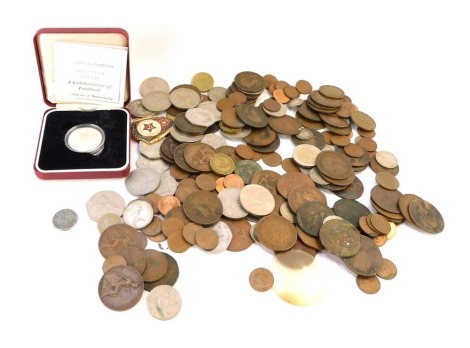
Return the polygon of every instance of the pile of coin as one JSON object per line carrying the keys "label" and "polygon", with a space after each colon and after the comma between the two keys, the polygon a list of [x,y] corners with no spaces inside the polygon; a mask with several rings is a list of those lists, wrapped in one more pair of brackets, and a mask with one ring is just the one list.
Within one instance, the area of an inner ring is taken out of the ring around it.
{"label": "pile of coin", "polygon": [[[107,269],[100,287],[100,295],[105,305],[116,296],[105,289],[125,288],[141,297],[140,289],[150,290],[156,284],[172,287],[176,280],[177,266],[173,266],[172,277],[153,270],[154,265],[170,264],[168,253],[145,249],[147,240],[159,243],[165,242],[171,253],[181,253],[195,246],[208,254],[228,251],[240,252],[256,244],[282,258],[282,263],[294,265],[305,260],[305,253],[310,254],[310,263],[318,252],[327,252],[339,258],[356,276],[357,287],[368,294],[376,293],[380,288],[380,279],[392,279],[397,273],[393,262],[383,257],[379,248],[395,235],[397,225],[406,221],[416,228],[429,233],[440,233],[444,228],[444,221],[438,210],[430,203],[414,194],[401,194],[398,190],[398,161],[390,151],[379,151],[374,139],[376,124],[372,117],[359,109],[340,87],[323,85],[315,89],[304,79],[291,84],[270,74],[262,76],[248,70],[235,75],[233,82],[228,88],[214,86],[214,80],[210,74],[203,72],[194,75],[190,84],[182,84],[171,89],[164,79],[154,76],[143,81],[140,88],[142,98],[131,101],[127,107],[131,115],[134,140],[139,142],[139,151],[136,167],[125,180],[126,190],[136,198],[118,212],[101,212],[100,225],[100,251],[105,258],[121,255],[126,260],[116,268]],[[256,291],[266,291],[276,286],[276,276],[269,269],[257,267],[249,277],[250,284]],[[370,167],[376,174],[377,185],[371,189],[370,201],[375,213],[357,200],[363,195],[364,187],[358,174]],[[282,140],[291,140],[295,146],[291,157],[283,159],[277,151]],[[140,268],[136,268],[143,277],[157,273],[163,278],[140,280],[128,267],[135,265],[137,253],[140,258]],[[332,193],[339,198],[332,207],[328,205],[326,193]],[[159,295],[151,295],[154,302]],[[124,306],[130,308],[135,301]]]}

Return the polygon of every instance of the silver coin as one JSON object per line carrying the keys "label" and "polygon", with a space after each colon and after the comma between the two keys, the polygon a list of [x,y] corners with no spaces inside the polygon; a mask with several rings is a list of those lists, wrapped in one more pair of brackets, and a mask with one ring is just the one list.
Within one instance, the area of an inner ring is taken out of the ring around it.
{"label": "silver coin", "polygon": [[111,213],[121,216],[124,210],[125,206],[125,200],[121,195],[116,192],[108,190],[103,191],[99,191],[92,195],[86,203],[87,212],[91,220],[98,221],[104,214]]}
{"label": "silver coin", "polygon": [[161,158],[160,149],[163,139],[151,144],[145,143],[147,142],[141,141],[139,143],[139,152],[144,156],[149,159],[159,159]]}
{"label": "silver coin", "polygon": [[208,127],[215,123],[216,122],[216,118],[211,111],[208,110],[204,108],[202,108],[198,106],[199,107],[191,108],[187,110],[186,109],[185,117],[191,124],[195,125]]}
{"label": "silver coin", "polygon": [[230,229],[227,224],[221,221],[220,221],[212,225],[207,228],[213,229],[217,234],[219,238],[219,242],[216,248],[213,249],[205,252],[212,254],[220,253],[221,252],[225,251],[228,247],[232,239],[233,235]]}
{"label": "silver coin", "polygon": [[137,158],[136,163],[136,167],[141,168],[148,168],[152,169],[156,172],[158,173],[162,173],[169,169],[170,165],[169,163],[162,159],[150,159],[140,154]]}
{"label": "silver coin", "polygon": [[160,177],[160,183],[156,190],[154,191],[155,193],[160,195],[161,196],[172,196],[175,194],[178,184],[176,180],[171,174],[167,173],[162,173]]}
{"label": "silver coin", "polygon": [[78,216],[75,211],[74,211],[70,209],[61,209],[55,213],[52,219],[53,224],[56,228],[64,231],[68,230],[74,226],[78,220]]}
{"label": "silver coin", "polygon": [[128,203],[124,211],[122,216],[124,223],[137,229],[145,228],[152,220],[154,215],[153,207],[149,202],[142,200],[137,199]]}
{"label": "silver coin", "polygon": [[177,141],[181,142],[182,143],[191,143],[200,141],[202,139],[203,135],[190,135],[186,133],[180,131],[175,127],[171,127],[170,132],[171,136]]}
{"label": "silver coin", "polygon": [[135,169],[131,171],[125,179],[125,185],[129,193],[135,196],[142,196],[147,194],[156,190],[160,182],[160,178],[161,174],[156,172],[154,169],[146,167],[141,167]]}
{"label": "silver coin", "polygon": [[142,99],[134,99],[136,100],[132,100],[127,106],[127,109],[132,116],[139,118],[148,117],[157,115],[157,112],[154,112],[147,109],[142,105]]}
{"label": "silver coin", "polygon": [[139,90],[142,96],[143,96],[150,92],[157,91],[168,93],[169,93],[170,89],[170,87],[167,81],[160,77],[150,77],[143,80],[141,84]]}
{"label": "silver coin", "polygon": [[80,124],[73,127],[68,130],[64,138],[65,145],[72,151],[80,153],[89,153],[95,155],[99,155],[103,151],[105,142],[105,134],[102,128],[94,124],[88,123],[83,123],[85,124]]}
{"label": "silver coin", "polygon": [[222,214],[228,218],[233,219],[238,219],[246,217],[248,213],[241,205],[240,198],[240,194],[241,188],[235,187],[228,187],[223,190],[216,196],[221,200],[223,208]]}
{"label": "silver coin", "polygon": [[208,91],[208,96],[211,101],[215,101],[216,102],[222,99],[227,97],[227,88],[223,87],[214,87]]}
{"label": "silver coin", "polygon": [[211,112],[213,116],[215,121],[213,122],[217,122],[221,120],[221,112],[218,108],[217,110],[217,103],[214,101],[204,101],[199,104],[198,107],[201,108],[205,109]]}
{"label": "silver coin", "polygon": [[227,142],[226,138],[214,133],[209,133],[204,135],[200,141],[202,143],[208,144],[209,145],[216,149],[219,147],[228,145],[227,144]]}

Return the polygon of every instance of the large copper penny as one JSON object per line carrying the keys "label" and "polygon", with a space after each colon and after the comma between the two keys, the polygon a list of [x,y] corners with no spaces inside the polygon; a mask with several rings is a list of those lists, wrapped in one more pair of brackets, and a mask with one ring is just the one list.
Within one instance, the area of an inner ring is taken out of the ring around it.
{"label": "large copper penny", "polygon": [[203,143],[190,143],[185,147],[184,152],[184,158],[189,166],[194,169],[205,172],[211,172],[210,161],[211,157],[215,155],[215,149],[210,145]]}
{"label": "large copper penny", "polygon": [[144,270],[142,273],[142,277],[145,282],[153,282],[158,280],[162,278],[166,273],[168,269],[168,260],[164,253],[157,250],[151,249],[147,249],[143,251],[145,258],[146,265]]}
{"label": "large copper penny", "polygon": [[370,209],[360,202],[355,200],[341,198],[334,203],[333,208],[335,214],[352,223],[355,227],[359,227],[359,220],[361,216],[366,216],[372,213],[371,212]]}
{"label": "large copper penny", "polygon": [[142,249],[141,239],[139,238],[138,231],[134,228],[128,225],[124,224],[117,224],[107,227],[101,234],[98,243],[99,250],[102,256],[106,258],[112,255],[119,254],[119,251],[128,247],[137,247]]}
{"label": "large copper penny", "polygon": [[186,216],[193,222],[203,225],[210,225],[216,223],[222,215],[223,207],[221,200],[218,198],[216,193],[207,191],[200,190],[192,193],[187,196],[183,205],[183,210]]}
{"label": "large copper penny", "polygon": [[295,214],[296,213],[300,205],[308,201],[319,201],[323,203],[327,204],[327,199],[325,194],[317,188],[313,186],[309,185],[299,185],[291,189],[289,193],[287,198],[289,206]]}
{"label": "large copper penny", "polygon": [[269,215],[260,219],[256,226],[256,235],[260,243],[270,250],[279,251],[290,249],[296,242],[297,238],[297,232],[294,225],[286,219],[277,215]]}
{"label": "large copper penny", "polygon": [[317,155],[315,164],[321,173],[326,177],[339,180],[348,178],[354,172],[350,162],[347,156],[338,152],[334,151],[322,151]]}
{"label": "large copper penny", "polygon": [[232,233],[232,239],[230,243],[227,248],[228,251],[237,252],[245,250],[249,248],[255,241],[251,238],[250,232],[251,224],[245,219],[238,219],[236,220],[223,218],[220,220],[228,226]]}
{"label": "large copper penny", "polygon": [[307,186],[316,187],[316,186],[312,179],[308,176],[300,172],[288,172],[283,174],[278,178],[277,182],[276,187],[278,191],[281,196],[287,199],[290,192],[294,187],[299,186]]}
{"label": "large copper penny", "polygon": [[357,274],[365,276],[372,276],[377,274],[381,268],[383,263],[383,259],[382,254],[379,248],[373,241],[371,238],[361,235],[360,236],[361,242],[361,246],[358,253],[353,256],[349,257],[343,257],[342,259],[343,261],[349,269]]}
{"label": "large copper penny", "polygon": [[277,138],[277,134],[272,128],[268,126],[269,127],[265,127],[258,129],[253,129],[250,134],[249,134],[242,139],[249,145],[254,146],[267,146],[275,142]]}
{"label": "large copper penny", "polygon": [[255,269],[250,273],[249,278],[249,282],[251,287],[255,290],[259,292],[264,292],[270,290],[274,284],[274,277],[272,273],[268,268],[260,267]]}
{"label": "large copper penny", "polygon": [[297,211],[296,216],[297,222],[301,229],[305,232],[311,236],[315,237],[319,237],[319,232],[324,220],[328,216],[336,215],[334,211],[324,203],[319,201],[307,201],[300,205]]}
{"label": "large copper penny", "polygon": [[175,258],[167,253],[163,253],[167,260],[168,265],[167,270],[163,277],[155,281],[151,282],[144,282],[144,289],[147,291],[151,291],[155,287],[159,285],[174,285],[179,277],[179,267],[177,262]]}
{"label": "large copper penny", "polygon": [[243,123],[254,128],[265,128],[268,124],[269,120],[267,116],[262,109],[250,104],[240,104],[236,109],[237,115]]}
{"label": "large copper penny", "polygon": [[445,224],[443,218],[441,214],[434,205],[427,201],[419,197],[416,197],[411,200],[408,208],[410,216],[414,224],[419,228],[426,232],[435,234],[443,231]]}
{"label": "large copper penny", "polygon": [[143,294],[144,286],[143,280],[141,274],[133,267],[125,265],[113,267],[105,273],[104,273],[100,280],[98,288],[99,296],[102,303],[111,310],[120,311],[128,310],[136,305],[140,300]]}

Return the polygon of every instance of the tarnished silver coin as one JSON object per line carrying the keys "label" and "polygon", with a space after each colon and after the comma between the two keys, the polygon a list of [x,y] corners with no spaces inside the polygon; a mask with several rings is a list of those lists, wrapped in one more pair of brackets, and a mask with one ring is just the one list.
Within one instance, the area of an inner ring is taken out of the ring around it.
{"label": "tarnished silver coin", "polygon": [[154,169],[146,167],[135,168],[135,169],[131,171],[125,179],[125,186],[129,193],[135,196],[141,196],[147,194],[156,190],[160,182],[160,178],[161,174],[157,173]]}
{"label": "tarnished silver coin", "polygon": [[75,225],[78,220],[78,216],[76,212],[71,209],[61,209],[55,213],[52,220],[54,227],[61,230],[65,231],[70,229]]}
{"label": "tarnished silver coin", "polygon": [[140,229],[145,227],[152,221],[154,214],[152,205],[148,202],[144,200],[137,199],[128,203],[124,211],[122,216],[124,223],[135,228],[136,229]]}
{"label": "tarnished silver coin", "polygon": [[175,194],[178,184],[177,180],[170,174],[168,173],[162,173],[160,177],[160,183],[154,193],[158,194],[161,196],[172,196]]}

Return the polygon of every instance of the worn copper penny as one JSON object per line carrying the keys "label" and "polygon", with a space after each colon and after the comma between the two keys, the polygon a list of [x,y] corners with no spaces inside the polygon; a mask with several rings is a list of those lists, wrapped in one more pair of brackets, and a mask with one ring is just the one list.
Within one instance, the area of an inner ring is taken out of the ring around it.
{"label": "worn copper penny", "polygon": [[179,277],[179,267],[177,262],[174,257],[167,253],[163,253],[167,260],[168,265],[167,270],[163,277],[155,281],[151,282],[144,282],[144,289],[147,291],[151,291],[155,287],[159,285],[174,285]]}
{"label": "worn copper penny", "polygon": [[251,287],[255,290],[260,292],[264,292],[270,290],[274,284],[274,277],[272,273],[268,268],[260,267],[255,269],[250,273],[249,278],[249,282]]}
{"label": "worn copper penny", "polygon": [[146,258],[142,249],[138,247],[125,247],[127,248],[119,249],[118,254],[122,256],[126,259],[126,264],[133,267],[138,271],[141,273],[144,271],[146,263]]}
{"label": "worn copper penny", "polygon": [[278,153],[274,151],[275,152],[264,153],[262,157],[262,161],[268,166],[272,167],[276,167],[280,165],[282,162],[282,156]]}
{"label": "worn copper penny", "polygon": [[356,278],[356,283],[359,289],[365,293],[368,294],[374,294],[378,292],[380,290],[381,286],[380,281],[378,277],[374,275],[370,276],[357,275]]}
{"label": "worn copper penny", "polygon": [[404,194],[399,198],[398,205],[400,212],[402,215],[406,220],[414,225],[414,222],[413,222],[409,213],[409,205],[412,200],[418,197],[417,195],[408,193]]}
{"label": "worn copper penny", "polygon": [[378,184],[384,188],[390,190],[397,190],[399,187],[399,182],[397,178],[392,174],[388,172],[383,171],[381,172],[376,173],[375,179]]}
{"label": "worn copper penny", "polygon": [[112,255],[106,258],[103,263],[102,265],[102,269],[103,273],[105,273],[112,268],[118,266],[127,265],[127,261],[126,260],[122,255],[116,254],[117,255]]}
{"label": "worn copper penny", "polygon": [[319,201],[327,205],[327,199],[325,194],[317,188],[313,186],[309,185],[300,185],[291,189],[288,195],[287,200],[290,208],[295,214],[302,203],[309,201]]}
{"label": "worn copper penny", "polygon": [[278,193],[283,197],[287,199],[290,191],[297,186],[306,186],[317,187],[313,181],[310,177],[300,172],[288,172],[283,174],[278,178],[276,186]]}
{"label": "worn copper penny", "polygon": [[398,204],[399,200],[402,195],[401,191],[395,190],[389,190],[385,189],[379,185],[377,185],[372,188],[371,193],[371,200],[381,208],[392,213],[400,214],[400,210]]}
{"label": "worn copper penny", "polygon": [[408,209],[411,219],[416,226],[422,230],[426,232],[434,234],[439,233],[443,231],[445,225],[444,220],[441,214],[434,205],[427,201],[419,197],[414,197],[410,202]]}
{"label": "worn copper penny", "polygon": [[144,283],[141,274],[132,266],[123,265],[114,267],[104,273],[100,280],[98,288],[99,296],[102,303],[109,309],[117,311],[125,311],[135,306],[139,302],[142,297],[144,288]]}
{"label": "worn copper penny", "polygon": [[254,242],[250,235],[250,231],[251,225],[246,219],[236,219],[238,220],[222,218],[221,221],[225,223],[228,226],[232,233],[232,239],[230,243],[227,248],[228,251],[236,252],[243,251],[249,248]]}
{"label": "worn copper penny", "polygon": [[116,224],[106,228],[101,234],[98,243],[99,250],[102,256],[106,258],[112,255],[118,254],[120,250],[121,250],[127,247],[141,247],[141,242],[138,234],[136,229],[128,225],[124,224]]}
{"label": "worn copper penny", "polygon": [[201,225],[208,225],[216,223],[220,218],[222,216],[223,208],[221,200],[217,197],[217,193],[206,191],[201,190],[192,193],[187,196],[185,201],[183,205],[183,210],[186,216],[193,222],[197,223]]}
{"label": "worn copper penny", "polygon": [[365,130],[370,131],[374,130],[376,128],[376,124],[372,117],[371,117],[367,114],[361,111],[353,111],[351,114],[351,120],[360,128]]}
{"label": "worn copper penny", "polygon": [[165,195],[167,196],[162,196],[160,200],[159,199],[158,208],[159,210],[162,215],[165,215],[173,208],[181,205],[181,203],[177,197],[171,195]]}
{"label": "worn copper penny", "polygon": [[360,202],[355,200],[345,199],[339,199],[334,203],[333,208],[335,214],[352,223],[355,227],[359,227],[359,220],[361,216],[365,216],[370,214],[371,212],[367,206]]}
{"label": "worn copper penny", "polygon": [[349,269],[357,274],[365,276],[371,276],[376,275],[381,268],[383,263],[383,259],[382,254],[378,246],[368,237],[362,235],[360,236],[361,242],[360,241],[361,246],[359,252],[353,256],[349,257],[343,257],[342,259],[343,261]]}
{"label": "worn copper penny", "polygon": [[211,157],[215,155],[215,149],[210,145],[203,143],[190,143],[185,147],[184,152],[184,158],[190,167],[199,171],[206,172],[211,171],[210,162]]}
{"label": "worn copper penny", "polygon": [[270,250],[279,251],[290,249],[295,243],[297,239],[297,233],[294,225],[286,219],[277,215],[269,215],[260,219],[256,226],[256,235],[260,243]]}
{"label": "worn copper penny", "polygon": [[377,273],[377,276],[381,278],[386,280],[390,280],[396,277],[397,273],[397,268],[395,264],[390,260],[386,258],[383,258],[383,262],[382,266]]}
{"label": "worn copper penny", "polygon": [[288,115],[277,117],[273,117],[269,118],[269,124],[273,130],[279,134],[290,135],[294,135],[299,133],[302,127],[301,123],[297,119],[293,117]]}
{"label": "worn copper penny", "polygon": [[319,233],[319,237],[326,250],[340,257],[350,257],[356,255],[359,251],[361,245],[360,236],[360,231],[348,221],[340,219],[335,219],[325,222],[321,227]]}
{"label": "worn copper penny", "polygon": [[213,229],[207,228],[200,228],[202,229],[198,229],[195,235],[195,244],[201,248],[202,249],[208,251],[212,250],[217,247],[217,246],[219,242],[219,238],[217,234]]}
{"label": "worn copper penny", "polygon": [[145,258],[145,267],[142,273],[142,277],[145,282],[153,282],[158,280],[162,278],[166,273],[168,269],[168,260],[164,253],[157,250],[151,249],[147,249],[143,251]]}
{"label": "worn copper penny", "polygon": [[301,229],[308,234],[314,237],[319,237],[319,232],[324,220],[328,216],[336,215],[334,211],[324,203],[319,201],[307,201],[300,205],[297,211],[296,216],[297,222]]}
{"label": "worn copper penny", "polygon": [[361,197],[364,192],[364,186],[361,180],[358,176],[356,176],[353,182],[347,186],[343,189],[333,191],[338,197],[346,199],[355,200]]}
{"label": "worn copper penny", "polygon": [[338,152],[334,151],[321,151],[316,158],[315,164],[322,175],[323,174],[325,176],[325,180],[329,181],[328,178],[337,179],[345,179],[354,174],[354,172],[350,162],[346,156]]}
{"label": "worn copper penny", "polygon": [[269,120],[267,116],[262,109],[252,105],[248,104],[242,104],[236,107],[236,112],[237,110],[237,115],[243,123],[254,128],[262,128],[268,125]]}

